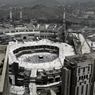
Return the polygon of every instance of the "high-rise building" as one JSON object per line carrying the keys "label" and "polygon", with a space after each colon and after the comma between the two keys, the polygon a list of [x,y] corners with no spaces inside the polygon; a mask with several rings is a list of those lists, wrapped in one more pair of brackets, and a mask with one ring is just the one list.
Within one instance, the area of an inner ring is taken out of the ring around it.
{"label": "high-rise building", "polygon": [[68,57],[66,57],[62,71],[62,95],[93,95],[94,80],[95,78],[94,76],[95,72],[95,57],[94,59],[95,54],[85,54],[81,56],[80,55]]}

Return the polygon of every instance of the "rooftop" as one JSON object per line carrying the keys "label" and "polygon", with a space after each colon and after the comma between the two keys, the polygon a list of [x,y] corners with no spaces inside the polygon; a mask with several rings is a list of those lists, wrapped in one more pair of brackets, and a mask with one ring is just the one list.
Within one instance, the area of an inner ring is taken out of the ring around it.
{"label": "rooftop", "polygon": [[95,53],[91,54],[86,54],[79,56],[81,55],[77,55],[66,57],[67,61],[68,60],[72,63],[78,64],[76,63],[81,63],[84,64],[81,62],[88,62],[88,64],[90,59],[90,61],[95,59],[92,59],[95,57]]}

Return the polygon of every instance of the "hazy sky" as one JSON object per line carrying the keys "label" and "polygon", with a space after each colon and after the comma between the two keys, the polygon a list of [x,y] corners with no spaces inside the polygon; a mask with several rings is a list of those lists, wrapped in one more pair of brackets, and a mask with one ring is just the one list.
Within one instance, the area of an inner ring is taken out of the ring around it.
{"label": "hazy sky", "polygon": [[[24,2],[25,1],[37,1],[35,0],[0,0],[2,2],[7,2],[12,1],[10,2],[18,1],[16,2],[20,1],[18,2],[22,1]],[[66,1],[70,2],[75,1],[95,1],[93,0],[58,0],[56,1],[62,2],[66,2]]]}
{"label": "hazy sky", "polygon": [[[2,4],[2,3],[13,3],[14,4],[14,3],[19,3],[20,4],[20,3],[26,3],[26,2],[28,3],[29,2],[29,3],[33,1],[39,1],[39,0],[0,0],[0,4]],[[95,0],[55,0],[55,1],[58,1],[58,2],[63,3],[63,2],[75,2],[78,1],[78,2],[85,2],[85,1],[95,1]],[[48,0],[46,0],[47,2]],[[40,1],[41,1],[41,0]],[[42,0],[43,1],[43,0]],[[45,1],[45,0],[44,1]],[[54,0],[53,1],[54,1]]]}

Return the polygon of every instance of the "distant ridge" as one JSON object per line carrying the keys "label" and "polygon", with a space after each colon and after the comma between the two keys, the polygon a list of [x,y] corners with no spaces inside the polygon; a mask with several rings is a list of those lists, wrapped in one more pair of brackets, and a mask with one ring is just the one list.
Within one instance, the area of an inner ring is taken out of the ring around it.
{"label": "distant ridge", "polygon": [[76,5],[82,4],[80,5],[87,4],[87,6],[91,5],[90,6],[95,4],[95,0],[0,0],[0,7],[4,6],[7,7],[5,6],[10,7],[10,6],[13,7],[21,7],[19,6],[26,7],[32,7],[39,4],[44,5],[50,7],[58,6],[62,6],[66,4],[69,5],[67,4],[72,4],[78,6]]}
{"label": "distant ridge", "polygon": [[71,3],[72,6],[74,7],[87,8],[91,8],[95,7],[95,1],[91,0],[90,1],[88,0],[89,1],[82,0],[84,1],[79,1]]}
{"label": "distant ridge", "polygon": [[49,8],[46,6],[41,4],[37,4],[33,6],[32,9],[36,9],[45,8]]}
{"label": "distant ridge", "polygon": [[42,5],[44,5],[48,7],[56,6],[60,6],[62,4],[60,3],[56,0],[35,0],[33,3],[32,1],[33,5],[39,5],[37,4]]}
{"label": "distant ridge", "polygon": [[78,3],[90,2],[94,2],[95,0],[0,0],[0,6],[3,4],[14,6],[30,6],[28,7],[38,4],[44,4],[48,6],[53,6],[62,4],[60,5],[62,5],[66,3],[68,4],[71,3],[69,4],[77,2]]}
{"label": "distant ridge", "polygon": [[38,5],[34,5],[33,7],[29,8],[24,8],[23,10],[24,14],[28,15],[29,18],[33,18],[31,17],[36,18],[48,18],[52,19],[57,18],[61,16],[62,16],[63,11],[63,7],[62,6],[56,7],[48,7],[44,5],[40,4],[36,4]]}
{"label": "distant ridge", "polygon": [[33,17],[42,18],[46,17],[47,18],[52,18],[50,19],[55,18],[57,17],[55,16],[61,15],[59,14],[63,12],[61,10],[62,6],[61,8],[57,7],[48,7],[44,5],[40,4],[36,4],[38,5],[33,6],[31,10],[31,12]]}
{"label": "distant ridge", "polygon": [[44,5],[50,7],[54,6],[58,6],[62,4],[58,1],[56,0],[0,0],[0,6],[4,4],[4,5],[14,7],[21,7],[19,6],[26,7],[32,7],[39,4]]}

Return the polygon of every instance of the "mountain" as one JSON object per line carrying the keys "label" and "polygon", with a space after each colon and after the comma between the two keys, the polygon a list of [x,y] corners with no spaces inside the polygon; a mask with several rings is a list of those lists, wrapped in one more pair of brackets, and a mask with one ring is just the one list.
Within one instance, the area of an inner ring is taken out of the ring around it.
{"label": "mountain", "polygon": [[79,1],[71,3],[71,7],[72,6],[76,8],[86,9],[87,8],[95,8],[95,1],[91,0],[92,1],[87,0],[87,1],[84,0],[80,2]]}
{"label": "mountain", "polygon": [[15,7],[21,7],[19,6],[26,7],[30,7],[40,4],[51,7],[52,6],[58,6],[66,4],[76,4],[90,2],[94,2],[95,3],[94,1],[95,1],[95,0],[4,0],[0,0],[0,7],[3,5],[9,6],[10,8],[10,6]]}
{"label": "mountain", "polygon": [[90,2],[95,1],[95,0],[56,0],[59,1],[61,3],[75,3],[75,2],[79,3],[86,2]]}
{"label": "mountain", "polygon": [[58,2],[60,1],[54,0],[34,0],[36,1],[32,2],[34,6],[35,5],[39,4],[44,5],[50,7],[54,6],[58,6],[62,4]]}
{"label": "mountain", "polygon": [[62,9],[63,9],[61,6],[57,7],[52,7],[46,6],[42,4],[39,4],[35,5],[31,8],[26,8],[23,10],[24,14],[29,16],[29,18],[33,17],[34,18],[52,18],[50,19],[54,18],[58,18],[58,16],[61,16],[63,11]]}
{"label": "mountain", "polygon": [[57,6],[62,4],[58,2],[60,1],[54,0],[0,0],[0,5],[4,4],[8,6],[8,5],[14,7],[12,6],[16,7],[17,6],[30,7],[40,4],[47,6],[51,6],[49,7],[53,6]]}
{"label": "mountain", "polygon": [[[16,3],[16,4],[21,4],[22,2],[23,4],[28,3],[29,4],[30,2],[45,2],[45,3],[48,2],[48,0],[0,0],[0,4],[2,4],[5,3],[8,4],[8,3],[15,4]],[[49,2],[51,2],[51,3],[56,3],[56,2],[59,2],[63,4],[63,3],[71,3],[71,2],[74,3],[74,2],[88,2],[88,1],[95,1],[95,0],[51,0],[51,1],[49,0]],[[53,1],[53,2],[52,2]],[[47,3],[48,4],[48,3]]]}

